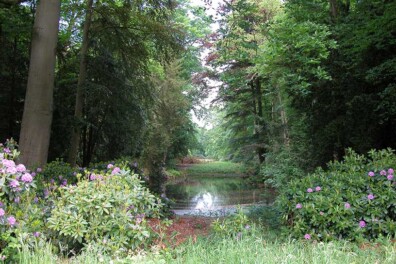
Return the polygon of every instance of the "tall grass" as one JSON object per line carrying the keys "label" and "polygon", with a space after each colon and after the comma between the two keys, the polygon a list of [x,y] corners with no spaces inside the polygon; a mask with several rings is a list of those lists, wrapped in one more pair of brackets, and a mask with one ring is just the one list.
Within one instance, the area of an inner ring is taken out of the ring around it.
{"label": "tall grass", "polygon": [[25,246],[24,245],[20,251],[19,258],[19,262],[17,263],[24,264],[55,264],[60,263],[60,259],[55,255],[53,254],[52,249],[52,245],[49,243],[47,243],[43,246],[37,246],[34,250],[30,250]]}
{"label": "tall grass", "polygon": [[192,264],[201,263],[228,263],[226,264],[235,263],[288,263],[292,264],[305,263],[338,263],[342,264],[349,263],[387,263],[392,264],[396,263],[396,251],[395,246],[390,244],[366,249],[361,249],[355,244],[347,242],[317,243],[294,241],[278,242],[280,241],[269,241],[257,236],[249,236],[239,240],[233,239],[207,239],[201,240],[196,243],[189,242],[183,249],[176,254],[175,258],[168,263]]}
{"label": "tall grass", "polygon": [[201,264],[222,263],[226,264],[239,263],[264,263],[268,264],[275,263],[293,264],[306,263],[320,264],[325,263],[333,264],[358,263],[371,263],[392,264],[396,263],[396,245],[390,242],[380,245],[374,245],[361,249],[358,245],[353,243],[340,241],[328,243],[303,242],[293,240],[281,241],[274,237],[264,237],[256,234],[240,238],[227,238],[215,236],[207,238],[203,238],[199,239],[195,242],[191,241],[172,250],[165,251],[160,254],[156,253],[144,253],[121,259],[104,256],[99,252],[95,250],[89,250],[74,258],[70,259],[60,259],[51,252],[51,247],[49,244],[45,247],[37,248],[34,252],[23,250],[21,253],[20,263],[44,264],[61,263],[91,264],[98,263],[150,263]]}

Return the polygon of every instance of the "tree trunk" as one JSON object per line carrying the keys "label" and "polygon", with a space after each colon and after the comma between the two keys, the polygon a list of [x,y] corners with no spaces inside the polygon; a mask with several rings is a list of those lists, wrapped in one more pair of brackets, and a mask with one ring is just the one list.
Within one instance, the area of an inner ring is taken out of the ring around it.
{"label": "tree trunk", "polygon": [[60,12],[60,0],[41,0],[38,5],[33,28],[31,52],[29,72],[20,136],[20,145],[21,157],[19,161],[30,167],[34,165],[41,166],[45,164],[47,160],[50,137],[52,118],[52,107],[56,57],[56,50]]}
{"label": "tree trunk", "polygon": [[87,7],[87,11],[84,24],[83,33],[82,45],[80,53],[80,64],[78,81],[77,86],[76,98],[74,119],[76,121],[73,129],[68,158],[68,163],[72,165],[72,166],[76,165],[78,154],[80,142],[81,132],[81,121],[83,117],[83,104],[84,100],[83,95],[83,90],[86,78],[87,72],[87,56],[89,40],[89,31],[91,23],[93,8],[93,0],[88,0]]}
{"label": "tree trunk", "polygon": [[262,138],[261,134],[263,133],[263,126],[262,122],[263,116],[263,110],[262,99],[261,86],[260,81],[258,77],[254,77],[250,83],[251,88],[252,92],[252,99],[254,106],[253,110],[254,116],[254,134],[256,140],[255,144],[257,145],[256,150],[260,164],[264,162],[265,160],[264,153],[265,155],[265,148],[261,146],[262,142],[260,142]]}
{"label": "tree trunk", "polygon": [[288,124],[288,120],[285,108],[282,104],[282,97],[281,93],[278,88],[278,98],[280,110],[280,115],[283,133],[283,140],[284,145],[288,148],[290,145],[290,141]]}
{"label": "tree trunk", "polygon": [[333,19],[337,19],[336,18],[338,15],[338,13],[337,0],[329,0],[330,8],[330,12]]}

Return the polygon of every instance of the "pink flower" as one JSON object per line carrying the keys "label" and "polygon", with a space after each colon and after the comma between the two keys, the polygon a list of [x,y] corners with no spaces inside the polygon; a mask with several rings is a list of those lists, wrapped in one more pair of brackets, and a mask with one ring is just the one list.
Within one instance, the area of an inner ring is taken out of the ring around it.
{"label": "pink flower", "polygon": [[40,232],[34,232],[33,235],[35,237],[39,237],[40,236]]}
{"label": "pink flower", "polygon": [[389,181],[393,180],[394,176],[391,174],[387,176],[387,178]]}
{"label": "pink flower", "polygon": [[323,216],[324,214],[324,212],[320,211],[320,215]]}
{"label": "pink flower", "polygon": [[344,206],[347,210],[348,209],[352,206],[347,202],[344,204]]}
{"label": "pink flower", "polygon": [[386,175],[386,171],[385,170],[381,170],[380,173],[380,175],[385,176]]}
{"label": "pink flower", "polygon": [[11,153],[10,149],[9,148],[5,148],[2,150],[6,153]]}
{"label": "pink flower", "polygon": [[296,209],[301,209],[302,207],[302,206],[299,202],[296,206]]}
{"label": "pink flower", "polygon": [[366,227],[366,222],[362,220],[359,222],[359,227],[362,228]]}
{"label": "pink flower", "polygon": [[310,240],[311,239],[311,235],[309,234],[305,234],[304,237],[306,240]]}
{"label": "pink flower", "polygon": [[12,174],[16,174],[17,172],[17,168],[15,167],[8,167],[6,171],[8,172],[6,173]]}
{"label": "pink flower", "polygon": [[4,209],[0,208],[0,217],[5,215],[5,213]]}
{"label": "pink flower", "polygon": [[15,180],[13,180],[10,182],[10,186],[14,188],[15,188],[19,186],[19,181]]}
{"label": "pink flower", "polygon": [[312,188],[308,188],[307,191],[308,193],[312,193],[313,191],[313,189]]}
{"label": "pink flower", "polygon": [[93,172],[90,176],[90,180],[92,181],[96,180],[96,176]]}
{"label": "pink flower", "polygon": [[17,171],[20,172],[25,172],[26,171],[26,167],[22,164],[18,164],[16,167]]}
{"label": "pink flower", "polygon": [[121,170],[120,169],[119,167],[115,167],[112,171],[111,175],[112,173],[112,175],[117,174],[119,174]]}
{"label": "pink flower", "polygon": [[21,180],[26,183],[29,183],[33,181],[33,177],[30,175],[32,174],[26,173],[24,175],[23,173]]}
{"label": "pink flower", "polygon": [[41,168],[37,168],[36,170],[39,174],[42,170]]}
{"label": "pink flower", "polygon": [[11,216],[7,218],[8,223],[10,226],[14,226],[16,224],[16,220],[15,217]]}
{"label": "pink flower", "polygon": [[388,169],[388,174],[393,174],[394,172],[395,171],[391,168]]}
{"label": "pink flower", "polygon": [[375,176],[375,173],[372,171],[371,170],[368,174],[368,176],[373,177]]}
{"label": "pink flower", "polygon": [[321,191],[321,187],[319,186],[318,186],[314,189],[318,192]]}
{"label": "pink flower", "polygon": [[373,200],[374,199],[374,195],[372,194],[370,194],[367,196],[368,200]]}
{"label": "pink flower", "polygon": [[112,164],[108,164],[107,167],[107,169],[109,169],[113,168],[114,165]]}
{"label": "pink flower", "polygon": [[11,167],[15,167],[15,162],[11,160],[5,159],[3,159],[2,162],[4,166],[8,168]]}

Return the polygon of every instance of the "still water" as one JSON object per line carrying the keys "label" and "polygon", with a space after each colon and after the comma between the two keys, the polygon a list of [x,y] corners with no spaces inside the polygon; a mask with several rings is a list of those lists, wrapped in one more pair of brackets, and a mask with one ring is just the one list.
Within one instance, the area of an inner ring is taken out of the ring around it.
{"label": "still water", "polygon": [[247,181],[240,177],[230,176],[191,176],[180,182],[169,183],[166,188],[166,195],[176,203],[172,206],[175,211],[194,211],[217,210],[238,205],[248,205],[263,202],[268,202],[268,199],[263,199],[263,189],[253,188]]}

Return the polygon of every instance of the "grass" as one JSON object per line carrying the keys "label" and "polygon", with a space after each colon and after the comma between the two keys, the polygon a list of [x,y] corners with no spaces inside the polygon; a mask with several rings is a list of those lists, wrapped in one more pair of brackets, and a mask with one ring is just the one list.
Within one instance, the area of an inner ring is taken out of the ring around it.
{"label": "grass", "polygon": [[287,263],[293,264],[304,263],[338,263],[342,264],[347,263],[395,263],[396,259],[396,250],[394,245],[385,245],[374,248],[365,249],[361,249],[355,244],[347,242],[317,243],[296,241],[291,241],[281,242],[276,240],[272,241],[267,240],[259,236],[250,236],[243,238],[239,241],[235,239],[207,239],[201,240],[194,244],[191,242],[182,249],[170,263],[190,264],[197,263]]}
{"label": "grass", "polygon": [[244,173],[244,167],[242,164],[222,161],[216,161],[214,162],[202,163],[198,164],[194,164],[190,167],[187,168],[187,171],[188,175],[192,176],[197,175],[226,175],[233,176],[240,175]]}
{"label": "grass", "polygon": [[244,263],[248,264],[252,263],[283,263],[287,264],[312,263],[340,264],[349,263],[373,263],[390,264],[396,263],[396,248],[394,243],[386,242],[380,245],[370,246],[363,249],[354,243],[342,241],[337,241],[329,243],[321,243],[309,241],[280,240],[276,233],[267,230],[265,233],[256,231],[253,235],[246,236],[239,239],[213,235],[207,238],[199,238],[195,241],[190,241],[174,249],[169,249],[162,251],[155,250],[154,252],[148,253],[143,251],[136,255],[120,259],[102,255],[98,250],[93,248],[85,251],[79,256],[69,259],[61,259],[55,256],[51,251],[51,245],[38,248],[33,252],[25,249],[21,252],[21,259],[20,263],[26,264],[69,263],[87,264],[100,263],[147,263],[200,264],[223,263],[227,264],[238,263]]}

